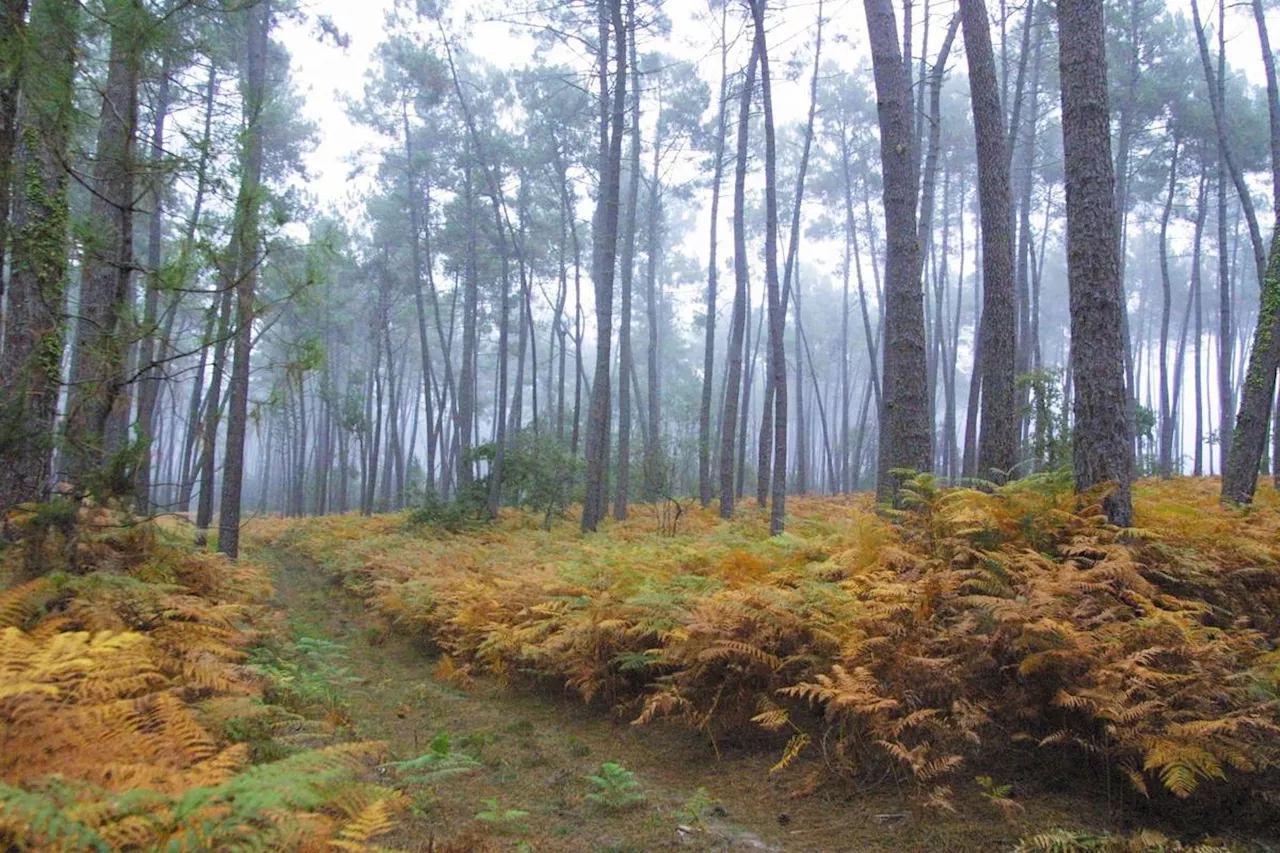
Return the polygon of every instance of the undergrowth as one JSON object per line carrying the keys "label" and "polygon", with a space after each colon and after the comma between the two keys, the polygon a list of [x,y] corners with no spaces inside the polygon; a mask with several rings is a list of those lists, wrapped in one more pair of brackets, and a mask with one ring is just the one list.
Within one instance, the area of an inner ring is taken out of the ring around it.
{"label": "undergrowth", "polygon": [[543,532],[536,516],[507,510],[495,524],[466,535],[422,535],[405,528],[403,516],[262,521],[252,531],[258,541],[283,544],[325,566],[393,628],[421,635],[444,651],[437,673],[461,681],[481,671],[505,681],[562,684],[590,703],[628,714],[637,725],[668,718],[700,729],[717,745],[752,723],[779,747],[778,773],[808,754],[823,774],[918,785],[922,800],[946,808],[952,786],[995,763],[1035,778],[1099,775],[1162,807],[1184,802],[1274,819],[1280,757],[1280,500],[1267,488],[1249,511],[1222,509],[1214,482],[1188,479],[1139,484],[1135,528],[1109,527],[1095,502],[1079,499],[1059,477],[1034,477],[989,491],[942,488],[928,476],[908,481],[899,510],[876,509],[865,497],[789,500],[788,535],[770,539],[764,519],[748,512],[725,524],[708,511],[690,510],[676,536],[661,536],[642,506],[602,536],[580,537],[567,521]]}
{"label": "undergrowth", "polygon": [[368,781],[384,747],[317,736],[324,727],[284,707],[262,702],[270,680],[247,664],[248,653],[271,625],[262,603],[272,590],[264,569],[249,561],[234,563],[185,547],[174,537],[105,510],[81,510],[73,523],[1,552],[3,575],[31,577],[34,568],[62,567],[0,591],[0,849],[18,851],[376,850],[375,840],[392,830],[406,799],[398,790]]}

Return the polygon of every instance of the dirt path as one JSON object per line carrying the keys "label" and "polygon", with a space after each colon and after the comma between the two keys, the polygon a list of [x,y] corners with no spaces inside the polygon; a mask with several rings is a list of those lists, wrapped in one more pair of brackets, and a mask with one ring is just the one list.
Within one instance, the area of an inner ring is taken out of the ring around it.
{"label": "dirt path", "polygon": [[[488,843],[461,844],[453,850],[580,851],[587,853],[681,849],[697,851],[771,850],[792,853],[1010,850],[1027,826],[1013,826],[987,813],[980,798],[961,798],[962,807],[976,812],[943,821],[910,805],[912,789],[892,787],[866,793],[832,790],[797,799],[788,796],[800,778],[770,779],[769,756],[729,753],[717,758],[706,740],[674,726],[634,727],[590,713],[566,697],[525,695],[480,680],[463,690],[431,678],[434,662],[406,638],[377,636],[362,605],[324,579],[320,570],[281,550],[260,555],[274,567],[278,602],[299,634],[342,644],[339,662],[352,676],[340,690],[358,738],[388,741],[399,759],[422,755],[438,732],[448,732],[454,749],[469,753],[482,764],[480,771],[410,792],[416,802],[396,846],[427,851],[431,840],[493,835]],[[625,809],[602,806],[588,796],[602,790],[585,777],[600,773],[602,762],[615,762],[634,774],[645,801]],[[1048,800],[1036,803],[1036,825],[1073,825],[1073,803]],[[703,803],[694,793],[705,788]]]}

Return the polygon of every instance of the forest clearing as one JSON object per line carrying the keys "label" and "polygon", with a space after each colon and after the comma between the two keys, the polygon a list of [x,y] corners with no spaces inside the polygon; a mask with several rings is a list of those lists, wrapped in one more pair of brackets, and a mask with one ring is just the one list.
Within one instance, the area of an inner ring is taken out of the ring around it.
{"label": "forest clearing", "polygon": [[102,510],[72,528],[49,526],[36,547],[7,553],[6,569],[30,575],[30,560],[78,562],[0,595],[0,718],[5,730],[0,835],[18,850],[232,849],[437,850],[1271,850],[1277,813],[1280,579],[1280,499],[1265,486],[1248,514],[1219,507],[1211,480],[1137,483],[1134,528],[1109,527],[1097,506],[1080,508],[1066,479],[1040,476],[993,492],[943,488],[918,476],[900,510],[876,508],[869,496],[795,501],[790,533],[772,538],[763,512],[726,522],[695,508],[673,525],[651,506],[595,537],[580,538],[573,523],[513,510],[455,533],[403,514],[255,520],[245,534],[250,558],[236,565],[192,551],[187,523],[141,523]]}

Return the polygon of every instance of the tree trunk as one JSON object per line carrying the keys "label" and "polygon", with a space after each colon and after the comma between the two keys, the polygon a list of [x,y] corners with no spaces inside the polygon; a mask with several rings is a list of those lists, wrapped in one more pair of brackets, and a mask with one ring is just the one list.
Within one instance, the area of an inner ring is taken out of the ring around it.
{"label": "tree trunk", "polygon": [[748,273],[745,226],[745,187],[749,140],[750,105],[758,58],[757,49],[754,42],[741,90],[737,134],[733,217],[734,247],[735,291],[729,332],[725,403],[721,421],[720,473],[720,516],[726,519],[733,517],[735,500],[735,443],[743,368],[744,342],[746,327]]}
{"label": "tree trunk", "polygon": [[123,449],[131,400],[127,392],[126,362],[132,328],[133,215],[139,75],[143,49],[141,29],[146,12],[139,0],[122,0],[108,15],[111,47],[92,170],[89,237],[85,242],[75,343],[71,362],[65,434],[68,476],[78,489],[85,490],[109,456]]}
{"label": "tree trunk", "polygon": [[[1177,186],[1177,168],[1180,151],[1180,141],[1175,132],[1172,142],[1172,152],[1170,160],[1168,193],[1161,220],[1159,243],[1159,255],[1162,290],[1162,301],[1159,352],[1159,445],[1158,472],[1163,479],[1172,476],[1173,464],[1174,414],[1172,410],[1168,364],[1168,343],[1172,309],[1172,289],[1168,259],[1168,228],[1174,203]],[[1174,382],[1182,382],[1178,372],[1173,378]]]}
{"label": "tree trunk", "polygon": [[263,0],[248,9],[248,38],[244,90],[244,121],[241,183],[232,236],[234,247],[231,256],[237,259],[235,289],[237,313],[232,372],[229,388],[229,409],[219,528],[218,550],[233,560],[238,557],[244,450],[248,408],[252,328],[255,316],[254,300],[260,261],[259,207],[262,201],[262,177],[264,161],[263,131],[264,109],[267,97],[266,69],[271,23],[271,0]]}
{"label": "tree trunk", "polygon": [[1018,418],[1015,401],[1015,323],[1013,222],[1007,139],[987,15],[984,0],[962,0],[961,7],[977,144],[980,213],[983,250],[983,316],[981,326],[981,421],[978,445],[977,476],[985,478],[1011,478],[1018,459]]}
{"label": "tree trunk", "polygon": [[702,389],[699,423],[699,498],[703,508],[710,507],[714,490],[711,473],[713,388],[718,280],[718,235],[720,192],[723,176],[728,101],[727,42],[727,3],[722,9],[721,32],[720,36],[721,76],[716,136],[714,144],[714,171],[710,215],[709,255],[705,313],[705,327]]}
{"label": "tree trunk", "polygon": [[[1255,491],[1261,462],[1264,455],[1273,400],[1276,393],[1277,370],[1280,366],[1280,220],[1274,225],[1269,257],[1265,270],[1260,277],[1260,306],[1229,457],[1224,468],[1223,485],[1223,500],[1238,503],[1251,503]],[[1253,0],[1252,4],[1261,43],[1267,83],[1273,180],[1275,189],[1274,210],[1280,214],[1280,92],[1263,11],[1260,0]]]}
{"label": "tree trunk", "polygon": [[73,88],[80,22],[79,5],[56,0],[34,0],[27,37],[42,47],[26,70],[17,121],[17,142],[14,162],[15,188],[12,216],[12,257],[5,345],[0,355],[0,418],[3,422],[5,464],[0,465],[0,516],[18,503],[40,500],[46,493],[52,453],[64,341],[62,327],[69,216],[65,163],[73,118]]}
{"label": "tree trunk", "polygon": [[641,104],[640,79],[635,41],[635,0],[627,0],[627,21],[630,32],[629,36],[631,91],[631,121],[628,160],[628,185],[619,238],[620,248],[619,274],[620,278],[620,318],[618,326],[619,378],[617,393],[618,415],[617,447],[618,453],[614,516],[619,521],[627,519],[630,484],[632,413],[631,385],[627,379],[633,369],[634,359],[631,334],[634,272],[641,161],[640,108]]}
{"label": "tree trunk", "polygon": [[0,351],[3,347],[6,278],[4,273],[8,241],[9,217],[11,211],[14,157],[18,137],[17,116],[21,74],[20,49],[26,34],[26,14],[29,0],[0,0]]}
{"label": "tree trunk", "polygon": [[610,352],[615,265],[617,249],[622,142],[625,109],[627,34],[620,0],[600,0],[601,102],[607,100],[607,38],[609,26],[606,15],[611,19],[615,43],[614,91],[608,129],[601,127],[600,182],[593,234],[593,278],[596,290],[597,346],[595,375],[592,385],[586,436],[585,496],[581,522],[582,532],[594,532],[604,516],[606,507],[610,412]]}
{"label": "tree trunk", "polygon": [[776,147],[770,74],[764,15],[765,0],[751,0],[755,34],[755,50],[759,60],[764,117],[766,222],[765,239],[766,292],[768,325],[768,350],[766,387],[773,387],[772,395],[765,393],[765,415],[761,443],[765,443],[772,407],[773,453],[771,479],[766,473],[768,466],[767,458],[759,475],[762,482],[770,483],[770,533],[775,536],[783,533],[785,521],[788,395],[784,339],[785,313],[777,260],[777,231],[778,225],[776,163]]}
{"label": "tree trunk", "polygon": [[467,222],[467,253],[464,280],[463,334],[457,410],[455,418],[458,447],[458,467],[457,480],[460,487],[468,486],[474,482],[474,465],[471,458],[472,446],[472,426],[474,418],[477,380],[475,366],[477,343],[478,284],[476,232],[478,227],[475,216],[475,197],[472,168],[469,162],[464,171],[464,192]]}
{"label": "tree trunk", "polygon": [[1123,320],[1125,305],[1119,271],[1117,214],[1111,154],[1103,8],[1102,0],[1059,0],[1059,60],[1062,102],[1072,354],[1075,382],[1074,468],[1077,489],[1082,492],[1108,482],[1114,487],[1102,503],[1111,523],[1125,528],[1132,523],[1131,495],[1133,428],[1127,412],[1127,392],[1123,366],[1124,345]]}
{"label": "tree trunk", "polygon": [[154,454],[152,446],[154,413],[161,375],[156,364],[156,338],[159,297],[163,285],[161,268],[162,255],[164,188],[160,176],[160,164],[164,157],[165,125],[169,108],[170,90],[170,59],[166,56],[161,68],[151,143],[150,160],[153,170],[152,208],[147,239],[147,267],[148,283],[145,301],[142,335],[139,345],[139,369],[141,376],[138,395],[137,436],[141,445],[135,487],[136,512],[144,515],[150,513],[153,505],[151,495],[151,464]]}
{"label": "tree trunk", "polygon": [[885,340],[879,446],[878,491],[883,501],[894,497],[898,471],[929,471],[932,467],[932,432],[926,375],[926,341],[916,216],[917,173],[910,119],[910,85],[899,49],[894,11],[890,0],[864,0],[878,101],[887,251],[885,279]]}
{"label": "tree trunk", "polygon": [[[660,145],[655,138],[652,177],[649,197],[646,298],[646,312],[648,332],[647,359],[647,390],[646,399],[647,427],[645,431],[643,464],[645,501],[653,501],[667,491],[668,485],[664,474],[660,450],[660,437],[661,379],[659,365],[660,338],[658,264],[661,242]],[[659,104],[661,104],[661,92],[659,88]]]}

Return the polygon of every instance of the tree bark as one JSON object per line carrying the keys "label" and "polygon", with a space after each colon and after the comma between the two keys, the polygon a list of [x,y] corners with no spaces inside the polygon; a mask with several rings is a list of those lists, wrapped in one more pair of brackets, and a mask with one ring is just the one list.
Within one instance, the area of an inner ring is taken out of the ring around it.
{"label": "tree bark", "polygon": [[142,515],[150,513],[153,507],[151,495],[151,465],[153,457],[154,413],[161,375],[155,362],[157,350],[157,318],[160,292],[163,286],[161,269],[165,186],[161,180],[161,163],[164,157],[165,128],[170,98],[170,74],[169,59],[167,55],[161,67],[149,159],[152,166],[152,203],[147,242],[147,270],[148,282],[138,360],[141,375],[138,394],[137,433],[141,452],[135,485],[135,510]]}
{"label": "tree bark", "polygon": [[758,58],[757,49],[754,42],[741,90],[737,134],[733,216],[735,289],[729,335],[725,401],[721,424],[720,473],[720,516],[726,519],[733,517],[735,500],[735,438],[742,381],[749,273],[747,263],[745,224],[745,187],[749,140],[750,105]]}
{"label": "tree bark", "polygon": [[898,471],[929,471],[932,467],[932,429],[929,419],[926,344],[916,216],[917,173],[910,118],[911,100],[910,85],[899,49],[894,11],[890,0],[864,0],[878,101],[887,251],[885,279],[885,339],[879,448],[878,489],[882,501],[894,497]]}
{"label": "tree bark", "polygon": [[[764,114],[766,223],[765,240],[766,292],[768,321],[768,337],[767,384],[773,387],[773,395],[765,394],[765,416],[762,434],[767,431],[769,425],[769,411],[772,406],[773,452],[770,497],[770,533],[775,536],[784,532],[787,477],[788,395],[784,334],[785,330],[785,307],[779,276],[777,253],[778,214],[776,168],[776,146],[770,73],[764,15],[765,0],[750,0],[755,32],[755,51],[759,56],[762,97]],[[761,479],[770,483],[762,470]],[[797,205],[801,202],[797,192]]]}
{"label": "tree bark", "polygon": [[[1168,228],[1175,199],[1177,184],[1177,170],[1180,151],[1180,140],[1175,132],[1172,141],[1172,151],[1170,159],[1168,192],[1161,220],[1159,243],[1159,254],[1162,290],[1162,301],[1159,352],[1159,444],[1158,473],[1163,479],[1172,476],[1173,466],[1174,416],[1170,391],[1170,378],[1168,366],[1168,343],[1172,309],[1172,289],[1168,258]],[[1173,382],[1181,382],[1180,372],[1173,377]]]}
{"label": "tree bark", "polygon": [[635,36],[635,0],[627,0],[627,19],[630,30],[629,36],[631,91],[631,121],[628,157],[628,183],[621,225],[619,273],[620,279],[620,317],[618,328],[619,381],[617,390],[618,418],[617,448],[618,455],[614,512],[615,520],[627,519],[630,486],[632,411],[631,387],[627,379],[634,367],[632,340],[632,308],[641,161],[641,143],[640,120],[641,95]]}
{"label": "tree bark", "polygon": [[245,435],[247,422],[252,331],[255,314],[254,302],[260,257],[259,209],[263,199],[262,177],[264,162],[264,110],[267,97],[266,69],[271,23],[271,0],[263,0],[248,9],[248,38],[244,85],[244,121],[241,183],[232,235],[236,265],[235,289],[237,317],[229,395],[227,438],[220,509],[218,550],[231,559],[238,558]]}
{"label": "tree bark", "polygon": [[699,497],[702,508],[710,508],[714,489],[711,476],[713,387],[718,286],[718,235],[720,192],[723,177],[726,128],[728,107],[727,36],[727,3],[722,9],[720,44],[721,74],[717,128],[714,146],[714,166],[710,215],[709,255],[705,310],[705,327],[702,390],[699,423]]}
{"label": "tree bark", "polygon": [[[1260,306],[1230,452],[1224,470],[1222,500],[1237,503],[1251,503],[1255,491],[1261,462],[1265,454],[1268,430],[1280,362],[1280,219],[1273,230],[1268,262],[1260,279]],[[1264,15],[1260,0],[1253,0],[1252,4],[1261,43],[1267,84],[1273,181],[1277,193],[1273,199],[1275,212],[1280,213],[1280,91]]]}
{"label": "tree bark", "polygon": [[126,362],[132,328],[133,216],[139,72],[144,48],[142,30],[146,12],[139,0],[123,0],[109,6],[110,50],[90,186],[92,192],[89,215],[91,236],[85,241],[76,335],[70,369],[65,436],[67,476],[78,489],[86,490],[109,456],[124,447],[130,400],[127,391]]}
{"label": "tree bark", "polygon": [[600,183],[593,236],[593,277],[596,293],[597,345],[595,375],[592,385],[586,436],[585,496],[581,522],[582,532],[595,532],[606,511],[609,451],[611,340],[612,335],[614,278],[617,249],[621,163],[627,62],[627,36],[620,0],[600,0],[601,30],[601,106],[608,96],[606,78],[608,18],[612,21],[615,61],[614,87],[609,128],[602,129],[600,175]]}
{"label": "tree bark", "polygon": [[46,494],[54,439],[53,429],[58,400],[64,339],[62,328],[69,215],[65,162],[73,118],[73,88],[80,22],[79,5],[60,0],[34,0],[27,36],[42,49],[23,72],[23,100],[18,109],[16,150],[14,161],[15,188],[12,216],[12,251],[5,347],[0,354],[0,374],[5,378],[0,393],[4,465],[0,465],[0,516],[17,504],[41,499]]}
{"label": "tree bark", "polygon": [[1015,400],[1015,322],[1013,220],[1007,139],[987,15],[984,0],[962,0],[960,7],[964,33],[977,146],[981,232],[983,248],[983,314],[981,326],[981,419],[978,446],[977,476],[985,478],[1011,478],[1018,460],[1018,419]]}
{"label": "tree bark", "polygon": [[5,261],[8,248],[9,217],[12,203],[13,159],[18,138],[17,117],[21,72],[20,50],[26,35],[26,16],[29,0],[0,0],[0,351],[3,347],[6,279],[5,274]]}
{"label": "tree bark", "polygon": [[1073,372],[1075,376],[1074,460],[1076,488],[1082,492],[1109,482],[1114,486],[1102,503],[1111,523],[1124,527],[1132,525],[1131,495],[1133,428],[1127,412],[1127,391],[1123,365],[1124,348],[1123,321],[1125,306],[1119,268],[1117,215],[1111,154],[1103,0],[1059,0],[1059,61],[1062,106],[1067,222],[1067,247]]}

